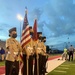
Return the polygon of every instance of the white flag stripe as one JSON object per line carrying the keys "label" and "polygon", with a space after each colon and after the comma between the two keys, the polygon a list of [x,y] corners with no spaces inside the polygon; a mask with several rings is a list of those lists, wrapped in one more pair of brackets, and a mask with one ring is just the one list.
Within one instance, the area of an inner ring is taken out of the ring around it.
{"label": "white flag stripe", "polygon": [[27,41],[32,38],[30,37],[30,35],[29,37],[25,38],[26,39],[22,41],[24,42],[21,42],[22,45]]}
{"label": "white flag stripe", "polygon": [[26,32],[29,27],[30,26],[26,26],[26,29],[23,30],[22,33],[23,34]]}
{"label": "white flag stripe", "polygon": [[23,37],[26,37],[29,33],[29,31],[28,31],[22,36],[21,40],[25,38]]}

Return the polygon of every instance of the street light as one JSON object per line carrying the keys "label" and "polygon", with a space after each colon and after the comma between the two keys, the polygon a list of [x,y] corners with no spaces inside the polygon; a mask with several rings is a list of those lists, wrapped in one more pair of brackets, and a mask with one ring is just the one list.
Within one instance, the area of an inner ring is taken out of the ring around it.
{"label": "street light", "polygon": [[19,14],[17,14],[17,16],[18,20],[22,21],[23,19],[23,17]]}
{"label": "street light", "polygon": [[19,14],[17,14],[17,18],[20,22],[20,42],[21,40],[21,21],[23,21],[23,17]]}

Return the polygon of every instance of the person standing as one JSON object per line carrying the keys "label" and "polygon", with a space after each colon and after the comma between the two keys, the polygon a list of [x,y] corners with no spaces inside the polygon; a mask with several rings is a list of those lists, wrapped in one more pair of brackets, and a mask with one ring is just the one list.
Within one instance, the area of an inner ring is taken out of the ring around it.
{"label": "person standing", "polygon": [[0,50],[1,56],[1,60],[4,61],[5,57],[5,51],[2,46]]}
{"label": "person standing", "polygon": [[[34,42],[32,38],[33,34],[32,27],[28,27],[30,28],[29,32],[30,30],[31,39],[29,43],[25,45],[23,52],[23,63],[24,61],[23,70],[23,75],[28,75],[26,74],[31,75],[33,75],[33,61],[34,49],[33,51]],[[27,61],[28,59],[28,63]],[[27,72],[28,72],[28,73],[27,74]]]}
{"label": "person standing", "polygon": [[48,56],[46,52],[46,46],[45,45],[46,39],[45,35],[44,38],[43,36],[41,41],[42,43],[42,71],[43,75],[45,75],[46,72],[47,74],[46,67],[46,63],[48,59]]}
{"label": "person standing", "polygon": [[[73,62],[73,59],[74,47],[71,45],[69,49],[69,60],[70,62],[70,58]],[[71,58],[72,56],[72,60]]]}
{"label": "person standing", "polygon": [[42,75],[42,56],[41,51],[42,53],[42,47],[41,49],[42,45],[41,41],[42,37],[42,32],[37,32],[38,38],[38,39],[35,45],[35,60],[34,71],[34,75]]}
{"label": "person standing", "polygon": [[64,51],[62,55],[62,61],[65,56],[65,60],[67,60],[67,51],[68,53],[67,48],[64,48]]}
{"label": "person standing", "polygon": [[5,69],[5,75],[18,75],[19,73],[19,57],[20,53],[22,50],[22,49],[19,43],[15,38],[17,37],[16,27],[12,28],[9,30],[9,36],[10,38],[6,40],[6,46],[7,52],[8,52],[6,56]]}

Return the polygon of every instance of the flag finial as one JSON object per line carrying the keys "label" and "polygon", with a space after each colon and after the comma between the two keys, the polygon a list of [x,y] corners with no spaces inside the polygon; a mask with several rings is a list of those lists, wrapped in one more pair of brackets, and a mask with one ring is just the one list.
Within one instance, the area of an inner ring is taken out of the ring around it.
{"label": "flag finial", "polygon": [[27,7],[25,7],[25,12],[27,15],[28,10],[27,12]]}

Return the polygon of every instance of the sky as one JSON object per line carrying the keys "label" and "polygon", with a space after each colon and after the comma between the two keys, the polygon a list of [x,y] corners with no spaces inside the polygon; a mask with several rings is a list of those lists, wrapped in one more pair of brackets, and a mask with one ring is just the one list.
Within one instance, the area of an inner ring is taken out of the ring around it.
{"label": "sky", "polygon": [[[5,40],[9,38],[9,29],[16,26],[18,35],[17,40],[20,41],[20,28],[22,31],[23,21],[18,20],[17,15],[17,14],[21,14],[21,15],[24,19],[25,11],[25,7],[27,7],[28,11],[28,17],[29,25],[32,26],[33,26],[35,18],[37,17],[38,27],[38,31],[41,31],[43,36],[46,36],[46,42],[45,44],[50,46],[51,48],[51,46],[55,48],[62,49],[66,46],[66,42],[69,45],[73,44],[75,48],[75,0],[0,0],[0,38],[1,40]],[[21,29],[20,27],[21,25]]]}

